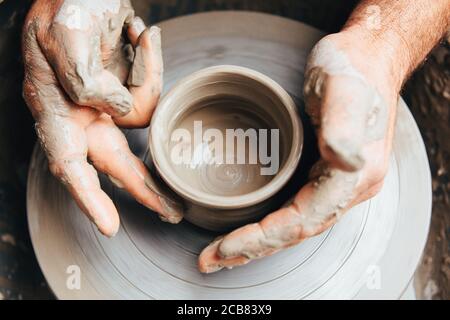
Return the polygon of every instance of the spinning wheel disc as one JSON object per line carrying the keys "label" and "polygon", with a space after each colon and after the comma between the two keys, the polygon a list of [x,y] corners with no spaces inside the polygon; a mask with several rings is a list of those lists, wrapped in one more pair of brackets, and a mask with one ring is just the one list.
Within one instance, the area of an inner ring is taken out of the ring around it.
{"label": "spinning wheel disc", "polygon": [[[383,189],[376,197],[352,209],[333,228],[292,248],[242,267],[207,275],[200,274],[196,268],[198,253],[216,236],[184,222],[179,225],[164,224],[159,219],[105,179],[101,179],[103,188],[110,194],[120,213],[122,224],[120,231],[112,240],[104,238],[81,212],[63,187],[50,175],[45,157],[40,148],[36,147],[30,167],[27,198],[29,226],[35,251],[46,278],[58,298],[67,299],[88,298],[127,299],[263,299],[338,298],[398,298],[409,282],[419,260],[426,239],[431,209],[431,181],[425,149],[417,127],[404,102],[400,100],[392,159]],[[179,79],[201,68],[221,64],[233,64],[248,67],[264,73],[282,85],[297,101],[301,101],[301,87],[306,56],[314,44],[322,35],[319,31],[297,22],[265,14],[242,12],[214,12],[177,18],[162,23],[165,67],[165,91]],[[127,131],[127,138],[134,153],[145,160],[148,156],[147,141],[148,129]],[[74,265],[80,267],[81,289],[73,290],[67,287],[67,268]],[[367,284],[370,275],[377,276],[375,287]]]}

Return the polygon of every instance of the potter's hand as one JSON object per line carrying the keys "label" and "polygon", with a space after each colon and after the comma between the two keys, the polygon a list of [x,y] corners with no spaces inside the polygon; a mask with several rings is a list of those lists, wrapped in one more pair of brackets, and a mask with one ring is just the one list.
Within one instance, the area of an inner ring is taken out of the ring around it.
{"label": "potter's hand", "polygon": [[[124,127],[143,127],[148,125],[162,87],[162,64],[160,31],[157,27],[146,28],[142,20],[134,16],[134,12],[128,0],[106,0],[90,1],[70,0],[58,1],[36,0],[28,15],[23,31],[23,50],[25,66],[24,97],[36,121],[37,134],[47,155],[51,172],[63,182],[80,207],[105,235],[113,236],[119,228],[118,213],[111,200],[101,189],[95,168],[105,173],[118,185],[129,191],[140,203],[159,213],[162,219],[175,223],[182,219],[181,209],[164,194],[154,189],[152,179],[144,164],[131,152],[123,134],[116,125]],[[125,26],[127,41],[121,35]],[[128,51],[124,43],[129,42]],[[128,87],[123,85],[128,79]]]}
{"label": "potter's hand", "polygon": [[[378,0],[362,1],[342,32],[325,37],[317,44],[310,55],[305,74],[304,94],[308,112],[316,128],[321,158],[310,173],[310,181],[297,194],[289,205],[267,216],[258,223],[247,225],[215,241],[203,250],[199,258],[199,270],[207,273],[248,263],[253,259],[270,255],[320,233],[332,225],[351,207],[375,195],[380,189],[387,170],[393,137],[396,109],[403,81],[439,40],[450,26],[450,7],[447,0],[425,0],[415,1],[413,6],[409,0],[390,1]],[[375,22],[368,14],[375,11],[379,13],[379,26],[369,24]]]}

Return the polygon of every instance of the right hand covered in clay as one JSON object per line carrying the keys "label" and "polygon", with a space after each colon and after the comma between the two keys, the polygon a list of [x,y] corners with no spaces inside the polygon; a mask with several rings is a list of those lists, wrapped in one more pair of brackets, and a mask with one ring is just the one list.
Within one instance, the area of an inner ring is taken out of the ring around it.
{"label": "right hand covered in clay", "polygon": [[[405,79],[420,62],[450,27],[450,8],[448,0],[420,0],[412,2],[407,0],[390,1],[380,0],[364,0],[356,9],[342,32],[324,37],[311,52],[306,69],[304,91],[307,111],[316,127],[321,158],[310,173],[310,182],[301,188],[290,204],[267,216],[260,222],[244,226],[216,240],[203,250],[199,258],[199,270],[208,273],[245,264],[254,259],[270,255],[320,233],[334,224],[341,215],[357,204],[375,195],[381,188],[388,166],[393,138],[399,92]],[[374,26],[369,23],[367,13],[373,12],[374,5],[380,14],[380,26]]]}
{"label": "right hand covered in clay", "polygon": [[[113,202],[101,189],[96,169],[107,174],[115,184],[126,189],[136,200],[160,215],[161,219],[176,224],[182,219],[182,208],[161,190],[157,190],[146,167],[130,150],[124,135],[118,127],[135,128],[148,126],[162,88],[162,74],[163,70],[160,31],[158,27],[147,28],[141,19],[135,16],[129,0],[98,0],[94,1],[76,0],[36,0],[29,13],[23,31],[23,52],[25,68],[24,97],[36,121],[36,130],[42,146],[48,157],[50,170],[68,189],[79,206],[104,235],[114,236],[119,229],[119,216]],[[127,35],[126,42],[121,35],[125,27]]]}

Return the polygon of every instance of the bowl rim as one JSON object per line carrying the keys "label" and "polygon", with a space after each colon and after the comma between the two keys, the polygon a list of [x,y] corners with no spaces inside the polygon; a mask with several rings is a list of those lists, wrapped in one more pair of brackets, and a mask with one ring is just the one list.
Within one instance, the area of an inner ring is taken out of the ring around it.
{"label": "bowl rim", "polygon": [[[297,168],[302,152],[304,137],[303,125],[296,105],[291,97],[278,83],[267,76],[259,72],[249,68],[232,65],[216,65],[218,66],[208,67],[195,72],[179,80],[160,101],[152,117],[149,133],[149,148],[152,159],[157,171],[165,183],[172,189],[182,198],[198,205],[205,207],[221,209],[237,209],[249,207],[260,203],[270,198],[283,188],[291,178]],[[172,96],[182,89],[183,84],[218,73],[231,74],[237,74],[259,82],[271,90],[280,101],[287,111],[291,120],[291,125],[293,129],[291,146],[289,154],[283,166],[270,182],[258,189],[246,194],[233,196],[222,196],[209,194],[198,189],[194,189],[175,174],[173,170],[162,169],[172,167],[164,150],[163,139],[158,138],[158,129],[157,122],[165,108],[166,104],[170,103]]]}

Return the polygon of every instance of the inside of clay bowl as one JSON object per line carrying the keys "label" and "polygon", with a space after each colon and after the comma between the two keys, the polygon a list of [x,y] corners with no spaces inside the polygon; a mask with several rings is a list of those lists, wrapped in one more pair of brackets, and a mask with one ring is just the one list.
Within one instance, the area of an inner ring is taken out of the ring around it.
{"label": "inside of clay bowl", "polygon": [[180,81],[161,101],[152,119],[150,138],[150,147],[155,165],[160,175],[170,187],[182,197],[195,204],[213,208],[228,209],[249,207],[269,198],[282,188],[292,175],[299,161],[303,140],[303,131],[296,107],[289,94],[275,82],[263,74],[250,69],[234,66],[218,66],[201,70]]}

